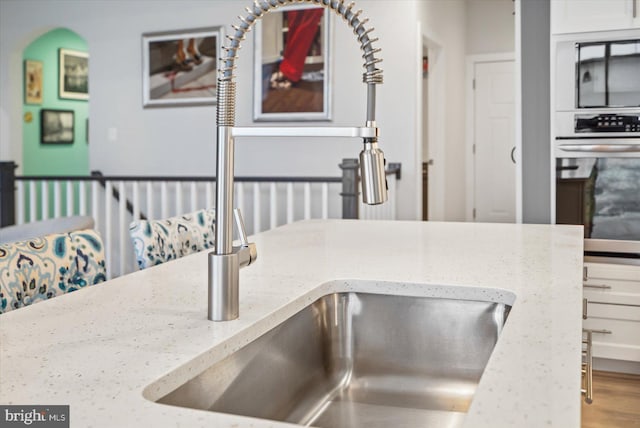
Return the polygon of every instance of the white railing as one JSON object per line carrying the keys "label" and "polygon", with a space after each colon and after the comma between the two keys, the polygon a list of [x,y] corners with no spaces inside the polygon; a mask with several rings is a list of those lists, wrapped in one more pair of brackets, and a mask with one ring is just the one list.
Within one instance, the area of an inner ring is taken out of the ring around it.
{"label": "white railing", "polygon": [[[46,219],[80,215],[93,216],[95,227],[104,239],[108,278],[112,278],[134,271],[136,267],[129,232],[130,223],[141,218],[158,219],[180,215],[204,208],[213,208],[215,199],[215,182],[213,178],[199,177],[113,177],[93,176],[89,177],[16,177],[15,212],[15,224],[22,224]],[[235,177],[235,206],[241,209],[244,215],[248,233],[253,234],[304,219],[355,218],[354,213],[343,213],[343,199],[349,192],[344,193],[343,177],[267,177]],[[358,199],[360,218],[375,219],[395,219],[395,204],[396,172],[387,176],[390,192],[390,203],[372,207],[364,205]]]}

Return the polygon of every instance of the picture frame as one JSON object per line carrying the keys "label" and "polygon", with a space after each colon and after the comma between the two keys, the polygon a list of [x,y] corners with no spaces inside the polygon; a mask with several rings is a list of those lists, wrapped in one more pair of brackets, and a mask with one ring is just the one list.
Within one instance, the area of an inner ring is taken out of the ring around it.
{"label": "picture frame", "polygon": [[42,109],[40,112],[40,124],[41,144],[72,144],[74,141],[74,126],[75,128],[74,117],[75,114],[73,110]]}
{"label": "picture frame", "polygon": [[35,60],[25,60],[24,65],[24,98],[25,104],[40,105],[43,101],[43,62]]}
{"label": "picture frame", "polygon": [[217,104],[217,76],[218,60],[222,55],[222,47],[224,30],[222,26],[149,33],[142,34],[143,74],[142,78],[143,100],[143,107],[165,107],[211,105]]}
{"label": "picture frame", "polygon": [[[255,25],[254,46],[254,94],[253,117],[255,121],[330,121],[332,109],[331,70],[331,17],[328,9],[319,6],[299,4],[280,8],[262,17]],[[287,51],[287,40],[292,37],[296,39],[290,46],[298,47]],[[318,29],[309,37],[311,30],[316,24]]]}
{"label": "picture frame", "polygon": [[59,99],[85,100],[89,100],[89,54],[86,52],[62,48],[59,51]]}

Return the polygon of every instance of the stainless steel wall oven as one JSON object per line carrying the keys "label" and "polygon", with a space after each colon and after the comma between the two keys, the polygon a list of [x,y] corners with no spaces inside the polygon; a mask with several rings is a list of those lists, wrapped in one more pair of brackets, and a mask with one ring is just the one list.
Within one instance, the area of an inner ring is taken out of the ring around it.
{"label": "stainless steel wall oven", "polygon": [[555,107],[553,152],[556,165],[556,224],[583,224],[585,228],[585,254],[592,258],[606,257],[621,263],[640,264],[640,31],[634,31],[603,40],[602,33],[581,35],[579,40],[559,41],[556,46]]}

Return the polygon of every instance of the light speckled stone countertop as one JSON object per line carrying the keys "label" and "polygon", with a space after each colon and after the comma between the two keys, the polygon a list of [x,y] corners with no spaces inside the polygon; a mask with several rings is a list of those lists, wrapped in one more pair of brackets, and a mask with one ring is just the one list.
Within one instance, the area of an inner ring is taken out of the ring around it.
{"label": "light speckled stone countertop", "polygon": [[240,319],[218,324],[207,320],[207,256],[201,253],[110,281],[0,316],[0,404],[69,404],[71,427],[284,427],[290,424],[162,405],[146,399],[160,397],[220,359],[249,342],[324,294],[334,291],[358,290],[396,294],[430,295],[473,299],[478,287],[495,288],[496,299],[516,300],[487,367],[465,420],[466,427],[580,427],[582,228],[567,226],[417,222],[331,221],[298,222],[252,237],[258,246],[258,261],[240,272]]}

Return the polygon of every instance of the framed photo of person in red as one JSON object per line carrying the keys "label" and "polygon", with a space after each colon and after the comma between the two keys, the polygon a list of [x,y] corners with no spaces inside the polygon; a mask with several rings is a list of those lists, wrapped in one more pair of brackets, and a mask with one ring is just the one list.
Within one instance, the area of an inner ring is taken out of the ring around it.
{"label": "framed photo of person in red", "polygon": [[256,24],[255,33],[254,88],[254,121],[326,121],[331,119],[330,60],[329,49],[331,28],[329,10],[322,7],[301,4],[282,8],[265,15]]}

